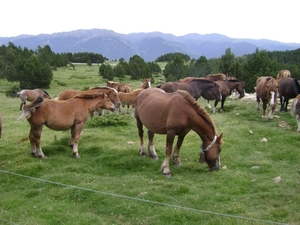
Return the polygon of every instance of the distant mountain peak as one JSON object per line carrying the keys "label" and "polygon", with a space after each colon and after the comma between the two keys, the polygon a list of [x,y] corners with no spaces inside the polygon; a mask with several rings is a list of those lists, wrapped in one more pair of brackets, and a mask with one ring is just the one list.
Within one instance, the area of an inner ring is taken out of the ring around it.
{"label": "distant mountain peak", "polygon": [[188,55],[192,58],[197,59],[201,56],[208,58],[218,58],[225,53],[226,48],[231,48],[232,53],[236,56],[241,56],[247,54],[251,54],[255,52],[257,48],[270,51],[280,51],[293,50],[300,48],[300,44],[294,43],[283,43],[275,41],[263,39],[259,40],[251,39],[241,39],[233,38],[220,34],[215,33],[209,34],[202,34],[192,33],[181,36],[176,36],[172,34],[167,34],[158,32],[122,34],[106,29],[82,29],[72,31],[49,34],[31,35],[21,35],[14,37],[0,37],[0,45],[6,45],[10,42],[17,46],[25,47],[34,50],[39,46],[49,45],[54,53],[64,53],[69,52],[73,53],[80,52],[92,52],[101,54],[110,59],[118,59],[123,58],[128,61],[133,55],[138,55],[146,61],[154,61],[160,56],[169,53],[180,52]]}

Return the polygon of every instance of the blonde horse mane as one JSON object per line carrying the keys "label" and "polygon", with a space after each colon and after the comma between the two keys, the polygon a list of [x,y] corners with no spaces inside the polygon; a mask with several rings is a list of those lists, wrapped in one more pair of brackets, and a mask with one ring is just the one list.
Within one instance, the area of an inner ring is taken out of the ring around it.
{"label": "blonde horse mane", "polygon": [[114,90],[117,94],[117,90],[114,88],[106,86],[95,86],[97,87],[93,87],[88,90],[101,89]]}
{"label": "blonde horse mane", "polygon": [[199,115],[203,116],[206,121],[211,124],[212,127],[215,134],[217,134],[216,128],[214,123],[207,111],[199,105],[197,101],[186,91],[182,90],[177,90],[177,92],[181,94],[191,105],[198,113]]}

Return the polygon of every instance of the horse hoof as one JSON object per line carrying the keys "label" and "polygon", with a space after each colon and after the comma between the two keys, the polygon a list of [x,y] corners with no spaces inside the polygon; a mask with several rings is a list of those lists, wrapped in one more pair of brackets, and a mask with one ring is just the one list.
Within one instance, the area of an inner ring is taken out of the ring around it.
{"label": "horse hoof", "polygon": [[171,172],[169,170],[167,173],[163,173],[164,176],[169,179],[170,177],[171,179]]}

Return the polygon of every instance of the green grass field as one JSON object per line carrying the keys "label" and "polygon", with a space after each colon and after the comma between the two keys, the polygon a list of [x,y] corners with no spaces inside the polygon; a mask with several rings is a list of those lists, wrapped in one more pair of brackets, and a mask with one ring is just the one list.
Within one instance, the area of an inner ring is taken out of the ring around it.
{"label": "green grass field", "polygon": [[[300,224],[299,203],[300,165],[299,148],[300,134],[296,132],[296,119],[288,113],[276,112],[276,118],[269,122],[261,118],[261,111],[257,113],[255,101],[227,100],[225,104],[225,112],[212,113],[207,109],[215,123],[219,133],[223,133],[223,142],[221,160],[223,168],[215,172],[207,172],[207,165],[198,163],[201,140],[192,130],[186,137],[181,150],[182,167],[170,166],[172,176],[169,180],[161,174],[160,167],[164,157],[165,135],[155,135],[155,147],[160,159],[154,161],[147,157],[139,157],[139,140],[135,121],[130,114],[115,116],[107,113],[103,116],[88,119],[79,142],[80,159],[75,159],[72,155],[72,151],[68,146],[70,136],[69,131],[54,131],[45,127],[42,134],[41,144],[47,160],[31,157],[29,140],[25,140],[29,132],[29,124],[25,119],[17,120],[21,113],[19,109],[20,99],[6,97],[4,92],[15,84],[0,80],[0,113],[3,118],[3,134],[0,140],[0,224],[45,225],[72,224],[189,224],[229,225],[234,224],[250,225],[267,224]],[[76,65],[76,71],[69,68],[60,68],[55,72],[51,87],[47,91],[52,97],[56,97],[58,93],[69,88],[81,90],[87,87],[107,85],[98,74],[98,66]],[[134,88],[138,88],[142,81],[132,81],[128,77],[122,82],[130,84]],[[198,102],[204,107],[206,103],[202,98]],[[157,75],[155,82],[161,82],[162,78]],[[265,137],[268,142],[260,142]],[[278,182],[274,181],[278,177],[282,179]],[[112,124],[108,121],[119,121]]]}

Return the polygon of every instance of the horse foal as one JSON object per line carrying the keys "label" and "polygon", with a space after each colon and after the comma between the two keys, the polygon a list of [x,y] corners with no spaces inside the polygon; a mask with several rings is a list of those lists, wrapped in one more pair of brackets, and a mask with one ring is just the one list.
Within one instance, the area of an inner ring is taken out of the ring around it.
{"label": "horse foal", "polygon": [[39,97],[33,102],[23,106],[21,115],[19,119],[25,116],[30,125],[30,131],[29,136],[31,148],[31,152],[33,156],[44,158],[46,157],[43,152],[40,145],[40,141],[42,130],[44,125],[53,130],[61,131],[71,129],[71,134],[70,147],[73,147],[73,154],[76,158],[80,158],[78,151],[78,144],[83,127],[91,112],[100,107],[108,110],[115,111],[115,106],[104,93],[99,93],[89,95],[85,94],[77,95],[75,97],[68,100],[52,100]]}

